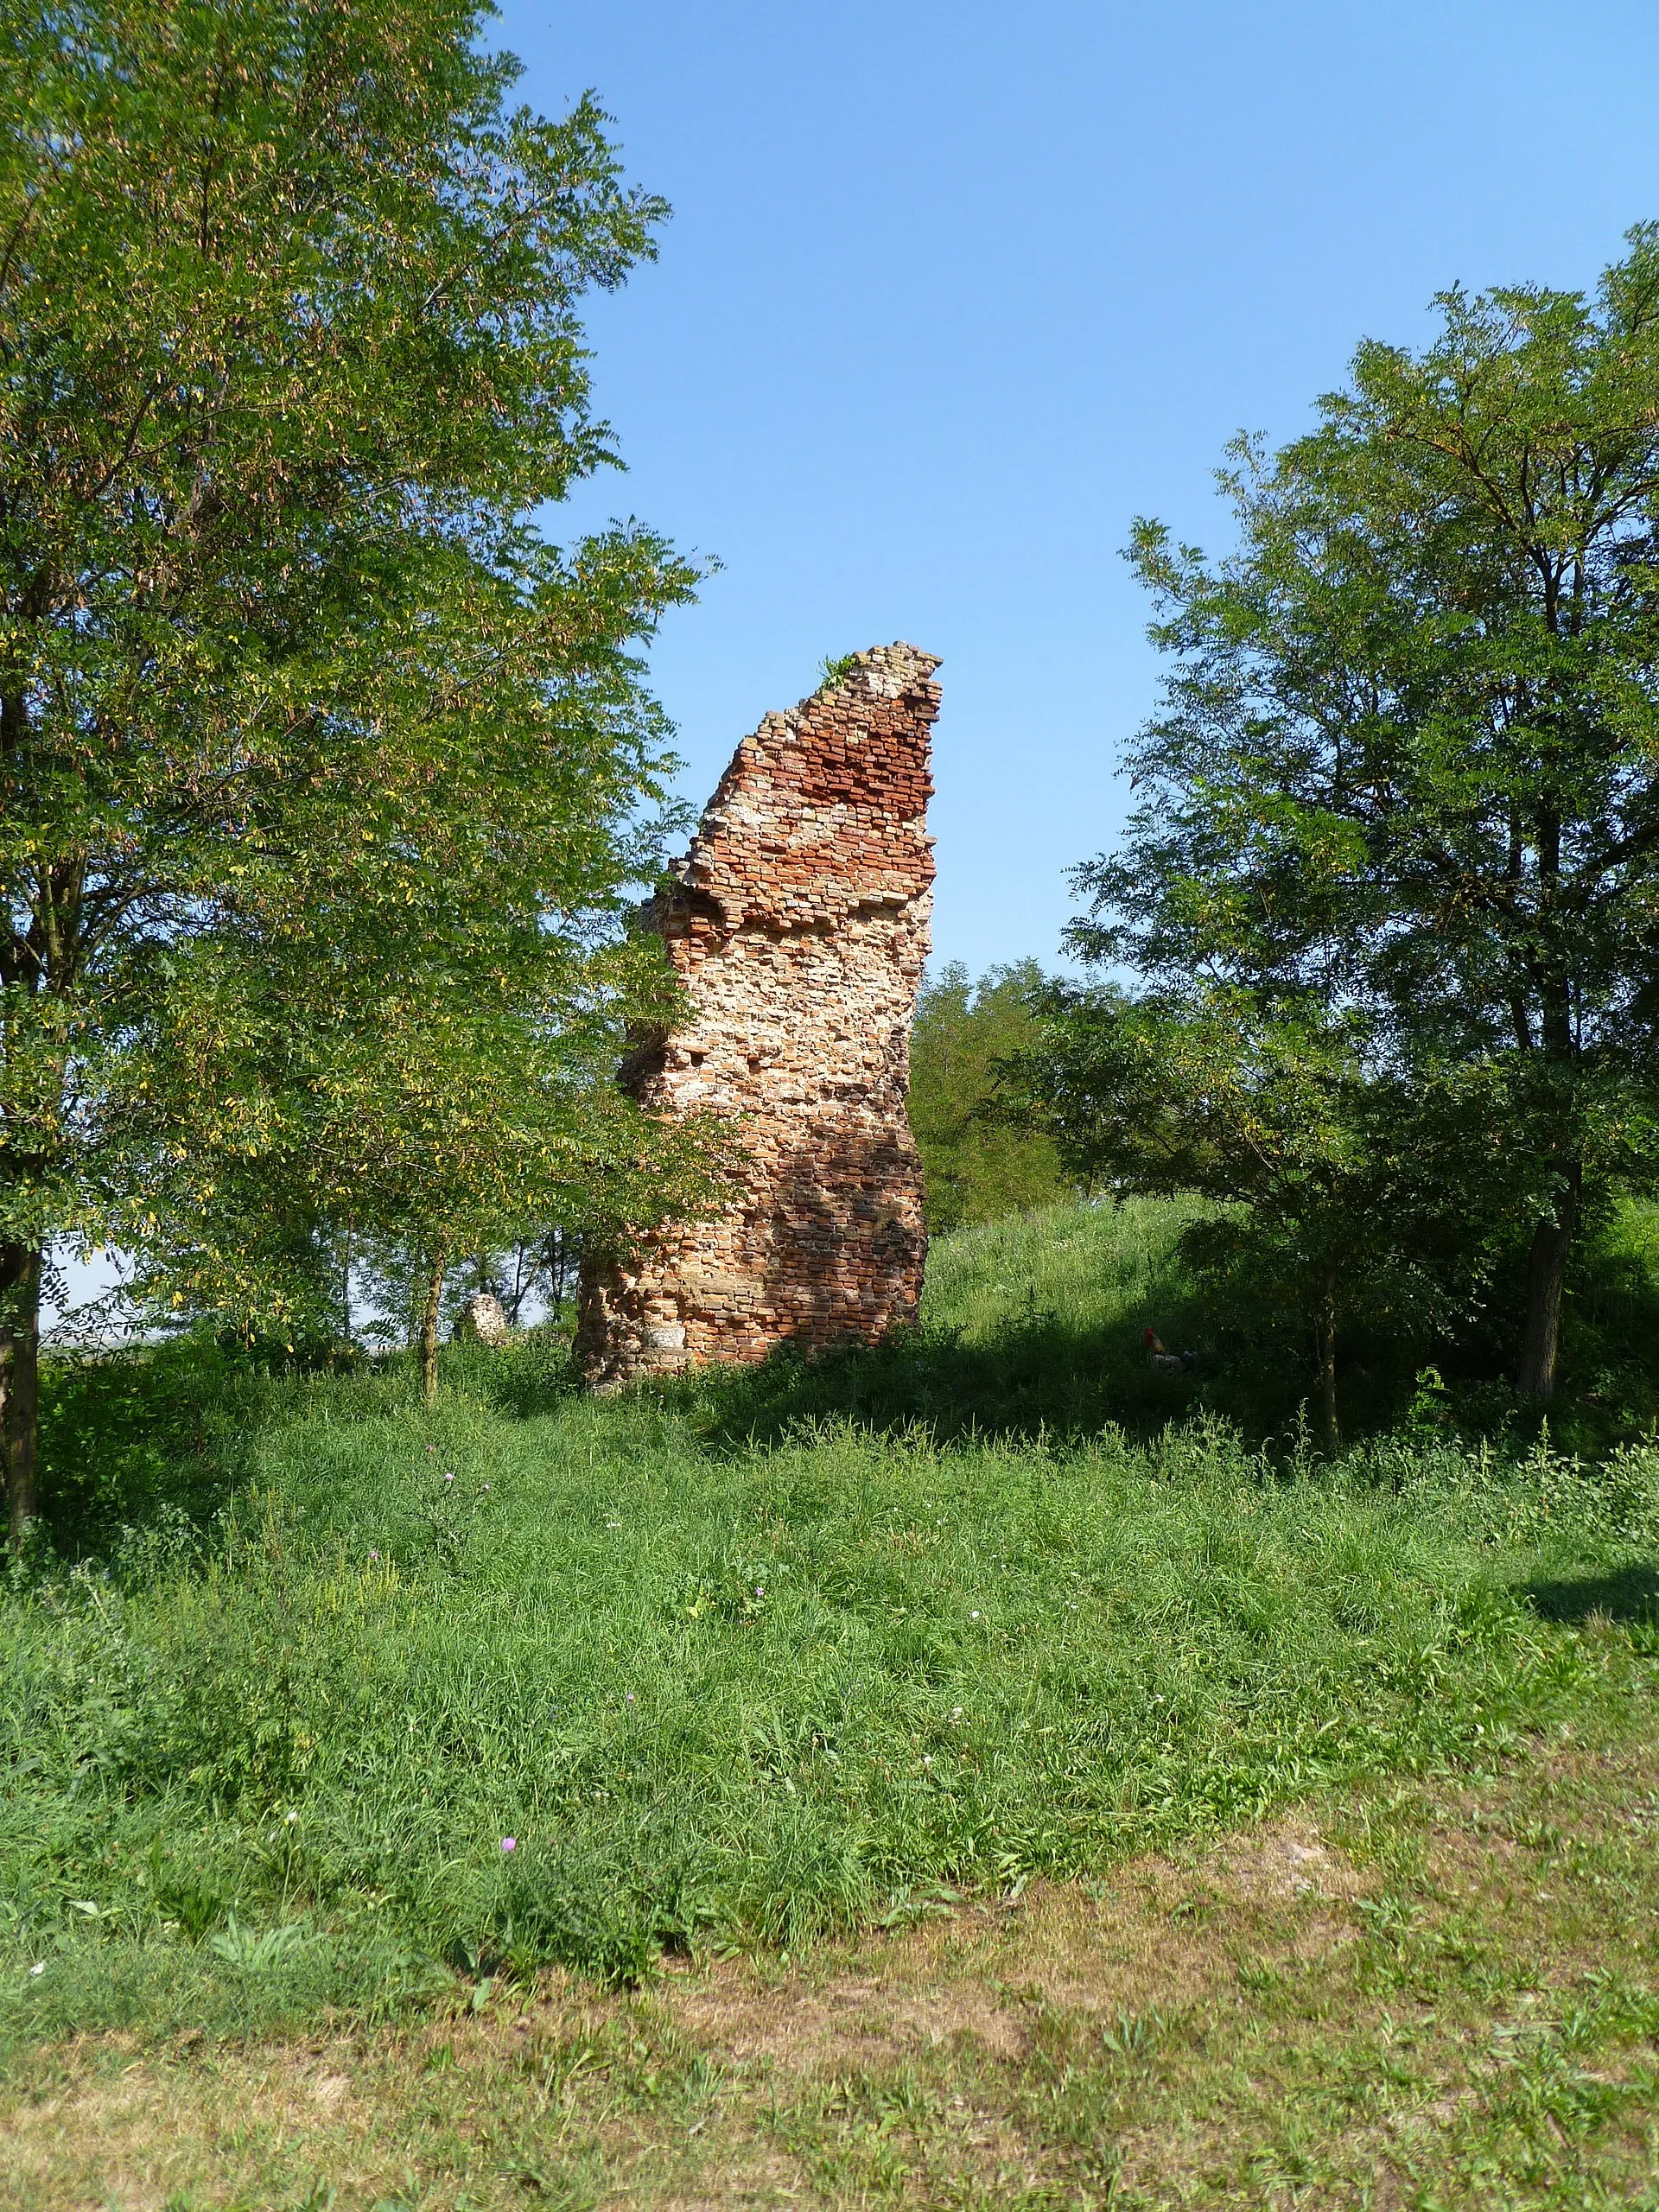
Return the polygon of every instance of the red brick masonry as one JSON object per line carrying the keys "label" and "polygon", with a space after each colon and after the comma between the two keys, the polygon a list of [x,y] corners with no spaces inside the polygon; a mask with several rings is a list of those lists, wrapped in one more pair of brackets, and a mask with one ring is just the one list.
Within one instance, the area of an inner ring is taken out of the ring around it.
{"label": "red brick masonry", "polygon": [[702,1109],[738,1118],[749,1162],[741,1198],[719,1220],[658,1230],[625,1264],[594,1263],[582,1272],[576,1354],[590,1384],[603,1389],[700,1361],[756,1361],[781,1342],[873,1341],[918,1313],[925,1254],[919,1160],[906,1115],[911,1020],[927,946],[934,866],[926,826],[931,729],[941,703],[934,657],[900,643],[855,655],[846,673],[788,712],[770,714],[739,747],[668,890],[646,912],[664,938],[695,1008],[694,1024],[631,1061],[624,1077],[644,1104],[667,1114]]}

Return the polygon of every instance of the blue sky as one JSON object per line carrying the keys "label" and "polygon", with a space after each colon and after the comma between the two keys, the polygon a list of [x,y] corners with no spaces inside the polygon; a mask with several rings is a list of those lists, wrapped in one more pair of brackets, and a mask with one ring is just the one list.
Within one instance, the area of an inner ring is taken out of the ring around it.
{"label": "blue sky", "polygon": [[1421,340],[1432,294],[1454,281],[1591,284],[1632,221],[1659,214],[1659,10],[1605,0],[1547,9],[1526,0],[1325,0],[1318,5],[959,4],[637,0],[505,0],[498,38],[524,60],[524,99],[550,113],[592,86],[613,114],[631,175],[673,202],[658,262],[591,312],[597,404],[616,429],[630,474],[602,476],[552,518],[561,537],[631,512],[724,563],[696,607],[671,616],[652,655],[658,691],[679,727],[687,795],[701,804],[737,741],[765,710],[802,696],[823,656],[902,636],[943,656],[945,704],[937,745],[938,956],[970,963],[1057,955],[1069,865],[1111,842],[1125,804],[1116,764],[1156,693],[1141,600],[1119,556],[1133,515],[1149,512],[1211,546],[1227,535],[1211,474],[1236,429],[1294,435],[1363,335]]}

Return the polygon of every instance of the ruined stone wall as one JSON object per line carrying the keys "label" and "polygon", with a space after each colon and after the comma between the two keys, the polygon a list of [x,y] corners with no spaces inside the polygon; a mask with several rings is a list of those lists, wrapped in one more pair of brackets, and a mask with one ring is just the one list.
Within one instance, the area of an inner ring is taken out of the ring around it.
{"label": "ruined stone wall", "polygon": [[601,1389],[696,1362],[757,1360],[782,1341],[874,1340],[918,1312],[925,1251],[919,1160],[906,1116],[910,1028],[928,939],[934,866],[926,826],[931,728],[940,707],[935,658],[900,643],[855,655],[842,674],[791,711],[770,714],[736,751],[670,890],[647,910],[687,988],[692,1022],[632,1064],[626,1080],[645,1105],[669,1114],[704,1109],[735,1118],[749,1161],[738,1197],[720,1219],[659,1230],[624,1263],[594,1264],[583,1271],[576,1352],[589,1382]]}

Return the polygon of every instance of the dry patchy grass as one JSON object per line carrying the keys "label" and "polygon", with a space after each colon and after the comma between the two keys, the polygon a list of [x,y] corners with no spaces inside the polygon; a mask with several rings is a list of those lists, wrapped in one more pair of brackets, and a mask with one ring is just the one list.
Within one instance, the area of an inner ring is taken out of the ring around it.
{"label": "dry patchy grass", "polygon": [[1659,2204],[1659,1751],[1630,1732],[1540,1744],[1487,1777],[1394,1784],[1318,1804],[1179,1859],[1140,1859],[1090,1885],[1033,1884],[1016,1899],[923,1900],[918,1922],[790,1961],[766,1955],[683,1963],[642,1993],[606,1999],[556,1974],[533,1993],[482,1990],[478,2011],[404,2027],[242,2047],[99,2037],[38,2051],[1,2107],[0,2183],[18,2212],[200,2208],[607,2206],[999,2206],[1567,2207]]}

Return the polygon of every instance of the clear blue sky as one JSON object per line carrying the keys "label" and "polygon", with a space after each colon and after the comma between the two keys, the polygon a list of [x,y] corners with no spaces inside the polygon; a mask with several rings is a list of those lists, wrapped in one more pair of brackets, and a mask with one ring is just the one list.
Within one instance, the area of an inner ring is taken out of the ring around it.
{"label": "clear blue sky", "polygon": [[631,473],[587,486],[554,523],[561,537],[630,512],[724,563],[696,607],[670,618],[652,661],[698,803],[760,714],[802,696],[823,656],[902,636],[944,657],[945,708],[937,741],[938,955],[982,966],[1029,954],[1052,961],[1070,904],[1063,871],[1111,840],[1125,802],[1115,766],[1156,688],[1140,596],[1118,556],[1134,513],[1154,512],[1206,544],[1227,533],[1210,476],[1234,429],[1293,435],[1363,335],[1420,340],[1431,294],[1453,281],[1591,284],[1632,221],[1659,214],[1659,9],[1631,0],[1387,0],[1215,4],[753,0],[505,0],[498,36],[526,63],[523,97],[550,113],[592,86],[613,114],[631,174],[674,204],[658,260],[591,314],[598,408],[613,422]]}

